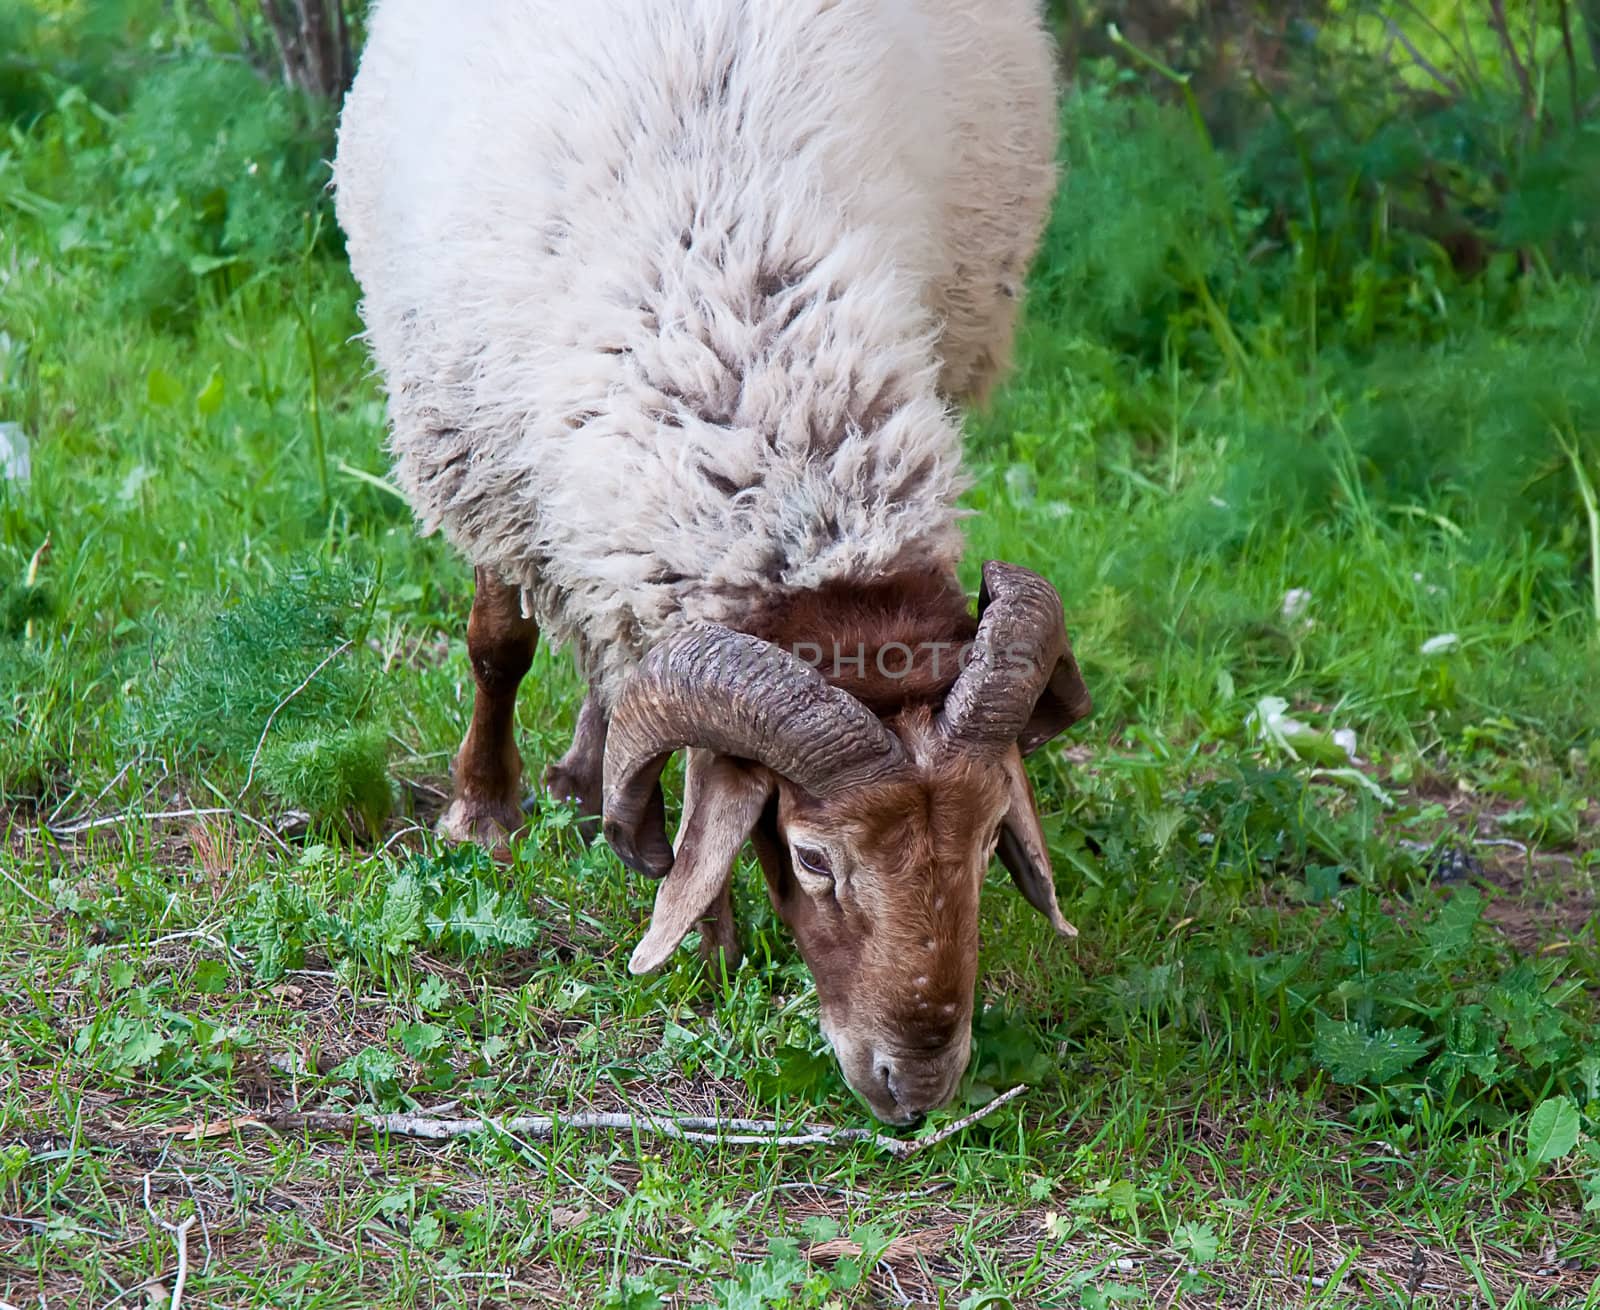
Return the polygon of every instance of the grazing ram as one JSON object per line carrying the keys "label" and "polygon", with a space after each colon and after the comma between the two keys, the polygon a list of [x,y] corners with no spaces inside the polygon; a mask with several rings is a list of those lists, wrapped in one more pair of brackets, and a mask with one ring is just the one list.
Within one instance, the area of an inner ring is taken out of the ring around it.
{"label": "grazing ram", "polygon": [[[539,633],[573,648],[590,686],[570,752],[546,771],[545,786],[596,815],[623,862],[661,880],[652,920],[630,963],[637,973],[660,966],[694,926],[709,946],[737,950],[728,878],[747,839],[818,986],[823,1026],[849,1082],[883,1120],[904,1123],[950,1099],[968,1060],[983,874],[996,848],[1025,897],[1066,934],[1022,757],[1089,711],[1054,589],[1031,572],[991,562],[975,619],[957,579],[961,428],[948,403],[978,396],[1006,361],[1020,289],[1053,188],[1054,107],[1049,43],[1030,0],[380,0],[340,128],[336,193],[372,350],[387,388],[398,477],[426,529],[441,528],[477,567],[467,635],[477,692],[443,832],[495,844],[521,821],[513,703]],[[689,751],[677,851],[667,838],[659,776],[675,751]]]}

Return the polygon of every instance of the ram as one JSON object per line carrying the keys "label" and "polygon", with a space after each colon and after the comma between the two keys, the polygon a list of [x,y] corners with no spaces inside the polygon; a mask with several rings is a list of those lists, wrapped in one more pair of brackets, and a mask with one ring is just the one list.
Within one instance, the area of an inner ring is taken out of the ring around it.
{"label": "ram", "polygon": [[[1049,42],[1028,0],[380,0],[340,127],[335,186],[371,350],[387,390],[397,476],[426,530],[442,529],[476,567],[467,641],[477,692],[442,830],[450,838],[499,844],[522,820],[514,699],[539,635],[572,648],[589,687],[571,750],[544,773],[545,787],[603,818],[605,837],[625,864],[662,881],[632,969],[657,969],[696,925],[710,949],[738,950],[728,884],[739,849],[753,842],[773,901],[816,979],[823,1027],[847,1079],[881,1119],[902,1124],[949,1100],[969,1059],[980,885],[995,850],[1028,900],[1066,934],[1022,757],[1089,711],[1055,591],[1037,575],[996,561],[985,566],[976,617],[957,579],[962,432],[953,406],[979,397],[1006,362],[1021,285],[1054,187],[1054,105]],[[687,750],[682,825],[669,843],[659,775],[676,751]]]}

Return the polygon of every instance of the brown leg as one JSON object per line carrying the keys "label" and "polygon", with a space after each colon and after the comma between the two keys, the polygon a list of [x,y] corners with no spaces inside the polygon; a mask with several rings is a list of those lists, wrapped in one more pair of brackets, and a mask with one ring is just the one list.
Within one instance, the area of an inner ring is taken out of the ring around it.
{"label": "brown leg", "polygon": [[518,591],[481,568],[475,571],[476,590],[467,628],[467,644],[476,686],[471,723],[454,764],[454,797],[439,825],[440,834],[456,842],[472,841],[494,850],[504,846],[507,836],[521,825],[520,791],[521,761],[515,742],[515,707],[518,688],[532,662],[538,634],[536,622],[522,616]]}
{"label": "brown leg", "polygon": [[545,792],[556,800],[574,802],[585,821],[583,829],[590,837],[598,828],[598,820],[602,811],[602,772],[607,729],[607,720],[598,697],[591,692],[584,700],[579,712],[571,747],[563,757],[546,768],[542,781]]}

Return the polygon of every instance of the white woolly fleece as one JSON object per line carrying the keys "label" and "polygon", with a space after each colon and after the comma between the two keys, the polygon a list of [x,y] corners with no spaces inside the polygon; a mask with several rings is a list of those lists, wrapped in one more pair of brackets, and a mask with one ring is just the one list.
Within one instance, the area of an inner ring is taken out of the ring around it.
{"label": "white woolly fleece", "polygon": [[643,652],[679,624],[707,619],[734,625],[758,597],[901,569],[951,569],[959,554],[960,430],[946,403],[979,394],[1007,359],[1019,291],[1053,190],[1054,110],[1050,47],[1031,0],[379,0],[371,13],[369,42],[341,119],[335,174],[338,215],[363,294],[367,337],[388,391],[398,478],[427,530],[442,528],[470,559],[519,586],[549,640],[575,643],[581,665],[607,703]]}

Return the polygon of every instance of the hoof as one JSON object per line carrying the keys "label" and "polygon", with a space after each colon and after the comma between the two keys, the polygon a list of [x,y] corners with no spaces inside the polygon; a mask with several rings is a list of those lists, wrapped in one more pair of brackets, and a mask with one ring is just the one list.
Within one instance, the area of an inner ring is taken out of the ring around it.
{"label": "hoof", "polygon": [[437,823],[436,832],[442,838],[454,844],[476,843],[498,856],[509,853],[509,837],[522,826],[523,816],[515,805],[498,805],[457,796]]}

